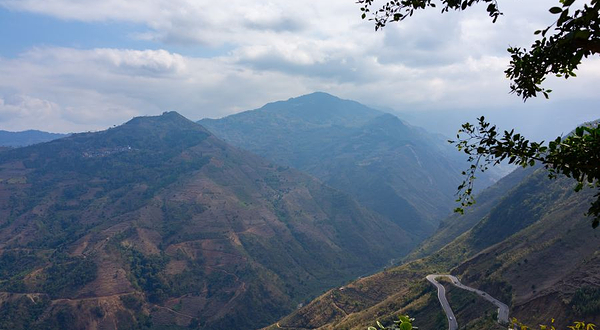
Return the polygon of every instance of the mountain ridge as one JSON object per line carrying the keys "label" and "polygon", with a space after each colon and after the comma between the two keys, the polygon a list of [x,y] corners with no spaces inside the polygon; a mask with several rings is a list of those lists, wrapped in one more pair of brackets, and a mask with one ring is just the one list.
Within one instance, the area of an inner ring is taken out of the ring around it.
{"label": "mountain ridge", "polygon": [[36,130],[28,130],[15,132],[3,130],[0,130],[0,146],[5,147],[20,147],[38,143],[47,142],[56,139],[68,136],[70,134],[52,133]]}
{"label": "mountain ridge", "polygon": [[120,126],[101,132],[76,134],[62,139],[0,153],[0,289],[0,311],[19,310],[19,317],[5,318],[3,326],[36,329],[71,329],[94,327],[120,328],[148,324],[158,327],[169,325],[175,328],[197,327],[201,329],[254,328],[266,325],[327,288],[386,264],[391,259],[407,253],[413,239],[395,224],[365,209],[348,196],[299,171],[275,164],[225,143],[200,126],[171,111],[156,117],[137,117]]}
{"label": "mountain ridge", "polygon": [[[418,238],[423,239],[435,231],[440,217],[445,217],[454,207],[455,191],[461,180],[460,173],[467,164],[464,157],[445,141],[438,136],[412,126],[392,115],[368,107],[354,101],[343,100],[325,93],[315,93],[284,101],[275,102],[259,109],[243,112],[219,119],[205,119],[198,122],[222,139],[240,148],[251,151],[276,163],[293,167],[313,175],[332,187],[348,193],[361,203],[405,228]],[[479,181],[481,187],[489,184],[494,180],[484,175]]]}

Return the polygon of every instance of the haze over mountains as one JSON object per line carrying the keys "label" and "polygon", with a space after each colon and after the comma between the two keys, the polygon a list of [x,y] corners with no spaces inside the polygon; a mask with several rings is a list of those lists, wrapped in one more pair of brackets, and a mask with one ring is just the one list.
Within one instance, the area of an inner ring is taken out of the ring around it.
{"label": "haze over mountains", "polygon": [[[354,101],[344,100],[328,94],[319,92],[283,101],[270,103],[259,109],[244,112],[216,120],[205,119],[198,122],[228,142],[278,163],[291,166],[311,174],[333,187],[349,193],[363,204],[398,224],[420,239],[427,237],[435,230],[441,219],[448,215],[455,205],[456,188],[462,179],[460,173],[468,166],[463,156],[442,137],[412,126],[389,114],[372,109]],[[484,188],[495,181],[496,177],[485,174],[479,179],[478,187]]]}
{"label": "haze over mountains", "polygon": [[[567,178],[548,180],[546,171],[537,167],[517,170],[497,182],[494,173],[478,177],[478,203],[461,216],[452,213],[456,190],[467,162],[443,137],[412,126],[392,115],[324,93],[313,93],[216,120],[208,118],[195,123],[171,111],[155,117],[138,117],[107,131],[77,134],[21,148],[11,148],[0,151],[0,329],[308,329],[364,329],[378,319],[386,321],[400,314],[410,314],[421,329],[445,329],[447,324],[434,290],[424,277],[433,273],[453,273],[468,285],[484,290],[509,305],[511,315],[533,325],[554,318],[600,322],[600,239],[584,215],[595,191],[573,192],[574,182]],[[462,328],[501,329],[494,320],[495,309],[476,296],[448,287],[449,301]],[[402,259],[410,262],[377,273]]]}

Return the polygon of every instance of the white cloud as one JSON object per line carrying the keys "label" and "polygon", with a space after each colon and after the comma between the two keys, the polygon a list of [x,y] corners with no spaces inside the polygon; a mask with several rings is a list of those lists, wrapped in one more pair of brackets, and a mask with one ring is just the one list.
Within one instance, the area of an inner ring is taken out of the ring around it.
{"label": "white cloud", "polygon": [[56,131],[70,132],[87,130],[91,121],[106,117],[116,113],[113,119],[121,117],[126,111],[122,108],[117,109],[104,107],[95,111],[87,111],[88,109],[83,109],[63,108],[58,104],[48,100],[36,98],[28,95],[14,94],[15,95],[0,96],[0,124],[5,130],[17,131],[31,129],[35,129],[48,130],[48,123]]}
{"label": "white cloud", "polygon": [[0,121],[4,122],[6,121],[10,121],[16,118],[38,118],[42,120],[46,120],[53,115],[59,107],[57,104],[44,100],[34,98],[24,95],[13,95],[6,98],[0,98]]}
{"label": "white cloud", "polygon": [[[193,119],[220,116],[260,106],[267,102],[319,90],[371,104],[402,109],[477,109],[492,107],[512,107],[521,102],[516,96],[508,95],[508,83],[503,72],[508,63],[507,45],[528,46],[533,39],[533,31],[551,23],[553,17],[547,13],[548,4],[541,0],[531,0],[526,3],[510,0],[500,3],[505,14],[493,25],[482,5],[466,12],[441,14],[436,10],[421,12],[399,24],[393,24],[376,33],[371,22],[360,20],[358,6],[349,0],[309,1],[270,0],[266,1],[232,0],[216,4],[194,0],[0,0],[0,5],[15,11],[33,12],[62,19],[107,24],[117,21],[132,22],[146,27],[136,37],[158,42],[159,50],[114,49],[110,48],[85,49],[63,48],[50,46],[31,49],[15,58],[0,60],[0,96],[8,98],[17,96],[45,101],[54,106],[37,107],[56,115],[47,115],[43,129],[69,131],[69,123],[81,129],[98,129],[122,122],[135,115],[156,114],[166,110],[176,110]],[[566,82],[550,79],[547,84],[556,90],[552,98],[558,102],[596,97],[593,87],[600,78],[599,60],[587,60],[578,78]],[[209,58],[184,56],[170,50],[175,45],[225,47],[232,50]],[[5,117],[15,117],[0,122],[0,128],[17,123],[26,127],[27,115],[32,107],[21,105],[3,106]]]}
{"label": "white cloud", "polygon": [[162,73],[172,73],[174,74],[183,72],[185,68],[185,62],[182,56],[176,54],[172,54],[164,50],[146,50],[142,51],[136,50],[125,50],[103,49],[98,49],[92,54],[99,60],[107,60],[112,65],[120,69],[128,69],[139,70],[143,72]]}
{"label": "white cloud", "polygon": [[282,32],[296,32],[304,28],[304,22],[314,15],[315,4],[308,2],[297,4],[282,0],[266,2],[268,3],[240,0],[232,0],[216,4],[205,1],[187,0],[106,0],[102,1],[84,0],[0,0],[1,5],[11,10],[32,12],[56,17],[61,19],[88,22],[121,21],[145,24],[150,30],[139,36],[148,39],[152,39],[167,43],[187,44],[194,43],[213,45],[247,43],[257,39],[264,39],[266,34]]}

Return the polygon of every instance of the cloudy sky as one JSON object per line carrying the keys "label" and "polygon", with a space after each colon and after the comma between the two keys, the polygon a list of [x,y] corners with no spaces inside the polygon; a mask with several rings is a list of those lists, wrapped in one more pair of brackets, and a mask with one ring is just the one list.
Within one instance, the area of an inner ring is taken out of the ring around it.
{"label": "cloudy sky", "polygon": [[600,81],[600,59],[586,59],[576,79],[567,80],[549,79],[547,85],[554,90],[550,101],[535,99],[524,104],[518,97],[508,94],[509,84],[503,73],[508,63],[507,46],[530,46],[534,30],[550,25],[554,17],[548,13],[549,2],[541,0],[502,0],[499,7],[505,14],[493,25],[481,5],[461,13],[439,14],[438,9],[422,12],[406,21],[375,32],[372,22],[360,19],[359,6],[352,0],[274,0],[270,1],[232,0],[219,2],[195,0],[0,0],[0,129],[11,130],[37,129],[56,132],[72,132],[103,129],[123,122],[134,116],[158,114],[166,110],[176,110],[190,119],[213,118],[259,107],[266,103],[318,91],[322,91],[397,113],[409,121],[447,134],[461,121],[484,113],[505,127],[516,127],[539,138],[567,131],[575,124],[600,117],[598,85]]}

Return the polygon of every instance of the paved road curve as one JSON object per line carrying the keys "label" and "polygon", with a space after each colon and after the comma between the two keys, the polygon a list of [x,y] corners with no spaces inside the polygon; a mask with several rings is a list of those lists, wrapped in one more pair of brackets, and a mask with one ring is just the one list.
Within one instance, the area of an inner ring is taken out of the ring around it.
{"label": "paved road curve", "polygon": [[450,279],[453,285],[465,290],[473,292],[490,302],[498,307],[498,322],[501,324],[508,324],[509,320],[508,316],[509,310],[507,305],[492,297],[488,294],[482,291],[464,285],[453,275],[431,274],[426,277],[428,281],[435,285],[438,290],[438,298],[446,314],[449,321],[449,330],[457,330],[458,326],[454,314],[451,309],[445,295],[445,288],[435,280],[439,277],[446,277]]}
{"label": "paved road curve", "polygon": [[438,298],[447,317],[449,326],[448,329],[451,330],[458,330],[458,325],[455,316],[447,300],[445,292],[445,287],[436,281],[436,277],[446,276],[444,275],[436,275],[432,274],[427,276],[427,280],[437,287],[438,293]]}

